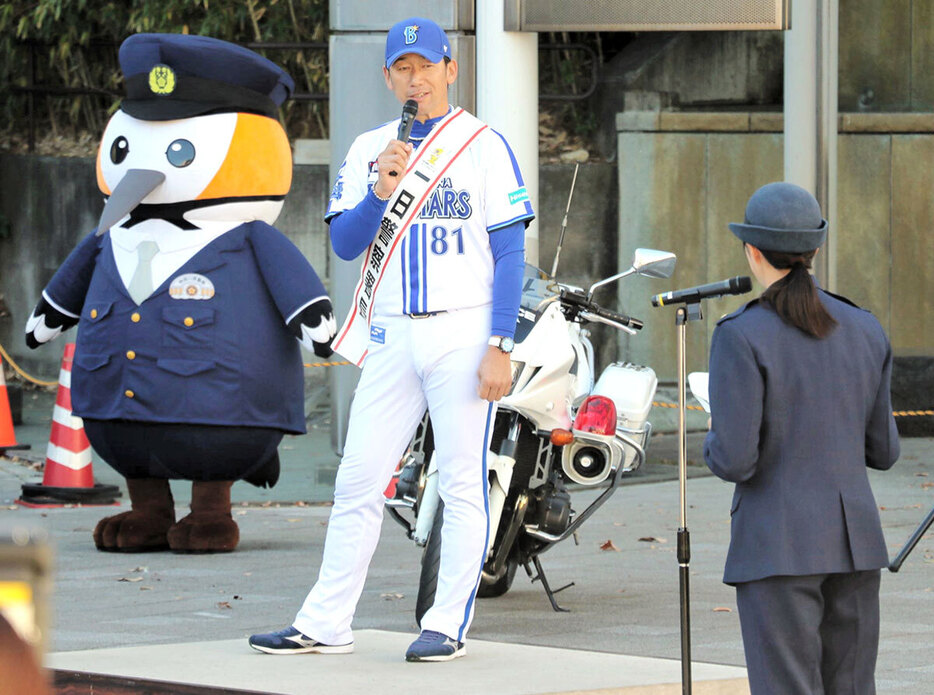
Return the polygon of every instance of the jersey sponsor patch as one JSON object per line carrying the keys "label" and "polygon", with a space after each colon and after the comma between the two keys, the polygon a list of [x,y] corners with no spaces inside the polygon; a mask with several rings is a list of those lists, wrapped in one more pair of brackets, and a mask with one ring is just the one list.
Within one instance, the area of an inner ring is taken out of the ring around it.
{"label": "jersey sponsor patch", "polygon": [[386,328],[374,325],[370,325],[370,340],[375,343],[381,344],[385,344],[386,332]]}
{"label": "jersey sponsor patch", "polygon": [[510,204],[513,205],[524,202],[530,200],[527,190],[528,189],[524,186],[508,194]]}
{"label": "jersey sponsor patch", "polygon": [[198,274],[184,274],[173,279],[169,288],[169,294],[172,299],[187,300],[210,300],[215,294],[215,289],[211,280],[205,276]]}

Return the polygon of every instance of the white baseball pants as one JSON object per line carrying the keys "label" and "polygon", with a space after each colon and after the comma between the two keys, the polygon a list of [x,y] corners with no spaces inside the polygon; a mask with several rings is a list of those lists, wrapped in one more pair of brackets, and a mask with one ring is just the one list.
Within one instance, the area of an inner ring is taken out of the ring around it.
{"label": "white baseball pants", "polygon": [[490,326],[490,307],[486,306],[449,312],[417,320],[404,316],[374,318],[368,352],[351,407],[348,436],[338,473],[319,577],[293,622],[295,629],[325,644],[336,645],[352,642],[351,622],[379,536],[384,506],[383,493],[427,406],[430,412],[439,471],[439,492],[445,506],[438,583],[434,605],[424,616],[420,626],[463,642],[473,615],[475,596],[486,551],[489,528],[486,458],[495,406],[477,396],[479,364],[487,348]]}

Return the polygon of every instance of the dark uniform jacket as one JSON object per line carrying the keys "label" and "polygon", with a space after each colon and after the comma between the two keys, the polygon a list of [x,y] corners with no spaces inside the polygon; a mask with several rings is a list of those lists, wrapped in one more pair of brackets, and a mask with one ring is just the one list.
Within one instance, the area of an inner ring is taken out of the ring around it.
{"label": "dark uniform jacket", "polygon": [[[305,433],[302,362],[299,344],[286,328],[286,319],[310,301],[325,294],[323,286],[305,257],[281,232],[262,222],[248,222],[228,231],[204,247],[175,272],[138,307],[129,297],[116,267],[109,235],[86,237],[55,274],[45,292],[59,306],[81,316],[72,371],[72,402],[75,416],[105,420],[122,419],[145,422],[271,427],[294,433]],[[186,275],[207,278],[214,289],[211,298],[192,299],[171,284]]]}
{"label": "dark uniform jacket", "polygon": [[870,487],[866,467],[888,470],[899,456],[899,443],[890,402],[891,348],[880,324],[872,315],[841,298],[819,290],[821,300],[838,324],[826,338],[818,340],[783,322],[772,308],[756,300],[719,321],[713,335],[710,359],[710,395],[712,426],[704,445],[705,462],[718,477],[736,483],[731,512],[731,539],[723,580],[730,585],[778,575],[802,575],[878,569],[889,563],[876,503]]}

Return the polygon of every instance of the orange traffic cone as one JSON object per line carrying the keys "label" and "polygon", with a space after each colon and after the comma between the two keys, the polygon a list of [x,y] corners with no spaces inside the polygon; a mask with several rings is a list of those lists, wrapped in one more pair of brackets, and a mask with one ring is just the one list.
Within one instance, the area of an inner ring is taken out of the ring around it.
{"label": "orange traffic cone", "polygon": [[16,502],[28,506],[57,506],[76,503],[102,505],[115,504],[115,498],[121,494],[117,486],[96,484],[93,477],[91,447],[84,430],[83,421],[72,414],[70,389],[71,381],[71,370],[75,348],[74,342],[65,346],[53,419],[42,484],[23,484],[22,497]]}
{"label": "orange traffic cone", "polygon": [[29,449],[30,445],[16,443],[11,410],[8,392],[3,372],[3,363],[2,356],[0,356],[0,455],[4,454],[6,450],[18,450]]}

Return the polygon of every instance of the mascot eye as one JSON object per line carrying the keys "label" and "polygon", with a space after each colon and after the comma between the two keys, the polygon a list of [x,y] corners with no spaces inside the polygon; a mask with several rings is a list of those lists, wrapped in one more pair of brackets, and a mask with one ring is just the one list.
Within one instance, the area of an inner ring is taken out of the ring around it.
{"label": "mascot eye", "polygon": [[129,145],[127,139],[123,136],[119,136],[113,143],[110,150],[110,155],[111,161],[115,164],[120,164],[125,160],[129,153]]}
{"label": "mascot eye", "polygon": [[177,139],[171,143],[166,151],[166,156],[170,164],[178,168],[182,168],[188,166],[195,159],[195,149],[193,145],[190,141],[183,139]]}

